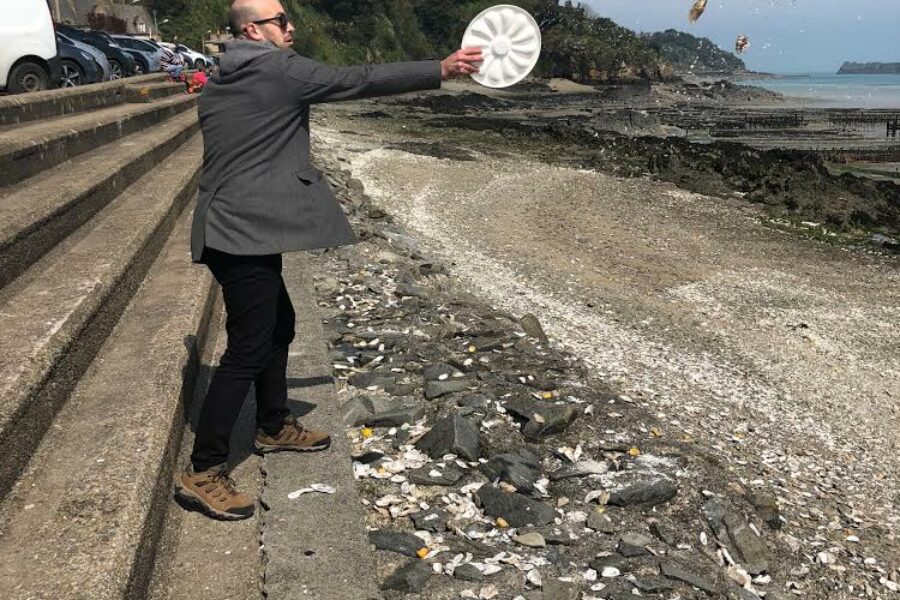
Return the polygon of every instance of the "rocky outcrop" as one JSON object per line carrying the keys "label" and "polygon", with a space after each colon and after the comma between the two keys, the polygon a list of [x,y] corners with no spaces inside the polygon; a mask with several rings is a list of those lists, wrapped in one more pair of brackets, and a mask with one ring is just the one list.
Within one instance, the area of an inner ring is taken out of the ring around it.
{"label": "rocky outcrop", "polygon": [[838,71],[838,74],[900,74],[900,62],[873,62],[867,63],[845,62]]}

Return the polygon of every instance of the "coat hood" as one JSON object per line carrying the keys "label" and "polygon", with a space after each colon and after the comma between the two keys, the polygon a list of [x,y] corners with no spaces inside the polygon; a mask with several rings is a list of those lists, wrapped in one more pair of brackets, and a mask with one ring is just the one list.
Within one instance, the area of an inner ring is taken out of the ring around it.
{"label": "coat hood", "polygon": [[258,57],[274,52],[278,51],[277,47],[269,41],[257,41],[240,39],[229,41],[223,44],[224,52],[220,60],[220,66],[219,73],[222,75],[228,75],[239,70]]}

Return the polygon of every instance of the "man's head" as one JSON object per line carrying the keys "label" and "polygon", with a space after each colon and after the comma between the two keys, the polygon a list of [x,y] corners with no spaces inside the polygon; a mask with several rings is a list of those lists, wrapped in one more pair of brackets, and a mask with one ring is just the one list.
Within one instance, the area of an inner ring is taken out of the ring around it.
{"label": "man's head", "polygon": [[234,0],[230,6],[229,17],[232,32],[235,37],[258,41],[269,41],[279,48],[290,48],[293,43],[293,37],[294,27],[288,20],[284,9],[278,0]]}

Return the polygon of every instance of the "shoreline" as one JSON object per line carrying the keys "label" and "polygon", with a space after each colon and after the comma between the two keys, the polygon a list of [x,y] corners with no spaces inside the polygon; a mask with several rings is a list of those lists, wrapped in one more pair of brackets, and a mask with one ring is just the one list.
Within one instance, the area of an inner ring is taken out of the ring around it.
{"label": "shoreline", "polygon": [[[433,510],[451,508],[422,539],[439,552],[425,560],[441,564],[426,577],[422,568],[421,597],[430,600],[457,598],[462,590],[502,589],[529,599],[559,589],[584,591],[590,597],[622,597],[669,581],[684,599],[707,596],[668,578],[673,559],[718,597],[738,593],[735,581],[776,600],[797,594],[814,599],[850,597],[861,581],[886,595],[898,579],[894,566],[881,567],[896,554],[897,510],[882,499],[898,478],[891,424],[877,418],[895,395],[893,331],[877,324],[892,320],[896,259],[876,253],[850,251],[781,233],[759,221],[760,207],[743,200],[684,192],[675,183],[534,159],[524,138],[498,131],[455,136],[450,121],[412,102],[328,106],[316,118],[316,154],[332,177],[363,240],[359,246],[324,254],[321,304],[329,308],[334,353],[353,353],[356,361],[339,361],[340,396],[357,408],[361,393],[379,406],[422,381],[437,395],[440,369],[449,368],[448,391],[461,379],[469,387],[427,400],[404,395],[426,411],[428,426],[457,413],[482,431],[486,459],[527,449],[549,473],[570,463],[560,449],[580,447],[584,458],[615,464],[614,475],[554,480],[533,499],[556,508],[560,520],[544,528],[503,529],[480,512],[485,508],[468,483],[493,483],[474,472],[453,484],[425,480],[452,472],[453,460],[422,467],[402,444],[423,430],[375,427],[372,438],[353,432],[359,457],[381,452],[388,472],[412,459],[419,485],[411,487],[360,464],[358,487],[368,506],[369,528],[409,533],[422,528],[419,500]],[[576,400],[577,420],[544,438],[521,442],[522,419],[507,411],[517,397],[545,392],[559,409]],[[626,482],[664,479],[677,483],[675,498],[652,506],[623,507],[585,496],[591,490],[615,492]],[[384,543],[376,554],[379,574],[394,586],[398,570],[413,569]],[[480,97],[462,96],[463,109],[517,120],[521,114]],[[533,350],[538,338],[518,337],[514,323],[528,312],[535,316],[552,342]],[[759,545],[739,551],[714,513],[722,506],[733,530],[743,527]],[[633,534],[652,550],[623,557],[622,538]],[[483,568],[501,551],[516,555],[496,573]],[[522,533],[540,534],[543,545],[531,548],[515,540]],[[454,570],[472,562],[479,572],[474,582]],[[507,487],[528,496],[525,482],[501,478]],[[824,411],[817,423],[805,418],[812,405]],[[533,569],[542,576],[538,585],[524,575]],[[854,452],[867,456],[867,461],[846,461]],[[737,565],[715,552],[724,546]],[[443,99],[427,106],[454,109]],[[368,349],[374,339],[386,348]]]}
{"label": "shoreline", "polygon": [[[530,84],[525,90],[481,93],[467,84],[378,104],[381,108],[367,116],[384,120],[395,114],[422,124],[421,132],[431,131],[456,144],[487,148],[500,137],[505,145],[515,140],[522,155],[553,164],[591,168],[611,175],[668,180],[690,191],[730,198],[740,198],[763,209],[769,218],[795,223],[800,232],[804,221],[821,223],[825,231],[823,238],[835,243],[895,249],[900,233],[900,178],[895,177],[895,165],[900,163],[900,139],[884,137],[885,122],[900,118],[900,111],[855,109],[828,109],[793,106],[775,94],[731,84],[695,85],[661,84],[649,87],[611,86],[597,90],[576,84],[555,81]],[[431,145],[438,144],[438,137],[429,135]]]}

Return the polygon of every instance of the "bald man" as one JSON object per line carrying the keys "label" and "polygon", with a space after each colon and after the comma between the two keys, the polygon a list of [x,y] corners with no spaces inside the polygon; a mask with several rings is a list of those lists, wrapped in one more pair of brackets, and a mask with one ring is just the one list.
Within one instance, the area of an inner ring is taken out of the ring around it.
{"label": "bald man", "polygon": [[231,29],[237,39],[226,43],[218,74],[210,78],[200,98],[199,111],[204,143],[204,160],[192,232],[192,260],[206,264],[222,287],[226,313],[227,346],[201,409],[191,460],[175,487],[179,499],[215,518],[232,520],[250,517],[254,511],[254,499],[238,490],[227,469],[230,435],[252,383],[255,387],[257,430],[254,447],[261,452],[285,451],[314,452],[329,448],[329,434],[306,429],[288,410],[286,375],[289,345],[294,338],[295,314],[280,271],[284,252],[334,247],[357,241],[341,208],[320,171],[310,165],[309,117],[311,104],[439,88],[443,79],[474,73],[481,58],[480,48],[462,49],[442,61],[426,61],[334,68],[298,55],[292,49],[294,28],[278,0],[235,0],[230,9]]}

